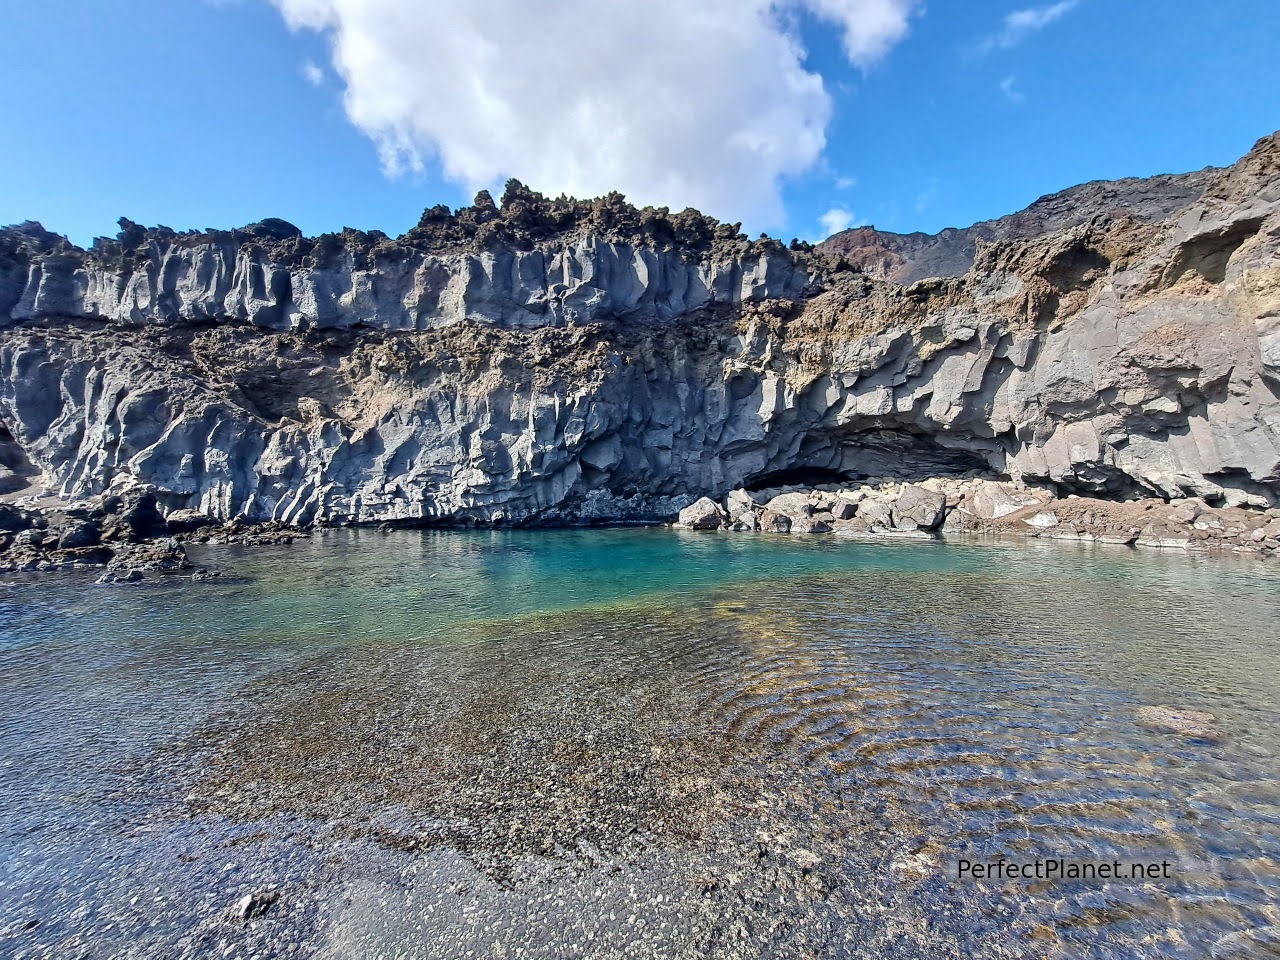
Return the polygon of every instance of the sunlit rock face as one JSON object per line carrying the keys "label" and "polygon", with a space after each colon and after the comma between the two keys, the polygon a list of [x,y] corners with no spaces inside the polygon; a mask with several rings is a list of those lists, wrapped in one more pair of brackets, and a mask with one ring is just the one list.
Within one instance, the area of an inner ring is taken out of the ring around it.
{"label": "sunlit rock face", "polygon": [[851,231],[814,248],[746,237],[693,211],[635,210],[615,195],[592,202],[548,201],[513,182],[499,205],[484,195],[457,213],[434,207],[401,239],[349,231],[311,239],[273,219],[233,231],[181,234],[122,222],[121,236],[84,251],[30,223],[0,233],[0,462],[73,498],[139,482],[154,486],[166,508],[296,522],[373,521],[580,522],[669,518],[703,495],[721,499],[729,490],[885,476],[909,479],[980,471],[1110,497],[1193,494],[1233,504],[1280,503],[1280,141],[1270,136],[1233,167],[1190,175],[1090,185],[1041,201],[1017,216],[930,239]]}

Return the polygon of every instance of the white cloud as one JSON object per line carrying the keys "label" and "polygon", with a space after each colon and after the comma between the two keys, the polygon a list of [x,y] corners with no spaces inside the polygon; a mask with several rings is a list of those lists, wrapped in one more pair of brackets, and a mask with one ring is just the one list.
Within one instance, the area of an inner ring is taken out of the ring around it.
{"label": "white cloud", "polygon": [[1016,76],[1009,75],[1002,80],[999,85],[1001,91],[1011,102],[1018,103],[1024,102],[1026,98],[1024,94],[1016,88]]}
{"label": "white cloud", "polygon": [[842,41],[846,55],[851,62],[865,69],[883,57],[892,47],[907,35],[910,18],[918,6],[916,0],[820,0],[806,0],[806,5],[815,15],[839,25],[843,31]]}
{"label": "white cloud", "polygon": [[494,0],[272,0],[292,28],[321,31],[330,39],[334,69],[345,86],[344,103],[349,119],[376,142],[384,167],[392,175],[437,164],[445,177],[472,190],[497,185],[511,175],[546,193],[595,196],[617,188],[637,203],[694,206],[725,219],[743,219],[756,229],[783,225],[780,181],[814,167],[821,160],[833,106],[821,76],[804,66],[805,51],[783,15],[803,10],[841,29],[848,58],[862,69],[876,63],[905,33],[918,0],[655,0],[607,3],[598,0],[544,0],[536,4]]}
{"label": "white cloud", "polygon": [[324,83],[324,70],[313,61],[307,60],[303,66],[302,71],[305,78],[311,85],[319,87]]}
{"label": "white cloud", "polygon": [[1062,0],[1058,2],[1039,7],[1013,11],[1006,16],[999,31],[985,38],[979,45],[979,53],[988,53],[998,49],[1008,49],[1016,46],[1022,42],[1031,34],[1046,27],[1064,16],[1078,5],[1078,0]]}
{"label": "white cloud", "polygon": [[857,178],[852,176],[838,176],[835,181],[835,185],[838,190],[849,190],[857,185]]}
{"label": "white cloud", "polygon": [[822,228],[822,239],[845,230],[861,222],[854,213],[842,207],[835,207],[818,217]]}

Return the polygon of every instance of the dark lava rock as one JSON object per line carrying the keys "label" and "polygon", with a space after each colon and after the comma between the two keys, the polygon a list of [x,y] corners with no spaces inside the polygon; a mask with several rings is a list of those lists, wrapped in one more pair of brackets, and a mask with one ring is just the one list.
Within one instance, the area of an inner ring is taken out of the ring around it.
{"label": "dark lava rock", "polygon": [[100,544],[102,531],[100,525],[92,520],[73,521],[59,531],[58,542],[60,548],[65,550],[90,547]]}
{"label": "dark lava rock", "polygon": [[218,525],[218,521],[197,510],[187,509],[173,511],[166,518],[168,531],[173,534],[190,533],[204,528]]}
{"label": "dark lava rock", "polygon": [[171,538],[152,542],[137,544],[125,544],[117,548],[108,568],[108,573],[119,574],[128,571],[152,571],[161,572],[191,570],[193,567],[182,544]]}
{"label": "dark lava rock", "polygon": [[115,571],[109,570],[98,579],[96,583],[105,585],[110,584],[133,583],[139,582],[143,580],[144,576],[141,571],[136,569],[123,569]]}
{"label": "dark lava rock", "polygon": [[102,509],[107,518],[104,527],[104,539],[137,540],[165,536],[168,532],[168,526],[158,507],[154,492],[142,488],[103,498]]}
{"label": "dark lava rock", "polygon": [[25,530],[32,526],[32,517],[28,512],[7,504],[0,504],[0,531],[13,532]]}

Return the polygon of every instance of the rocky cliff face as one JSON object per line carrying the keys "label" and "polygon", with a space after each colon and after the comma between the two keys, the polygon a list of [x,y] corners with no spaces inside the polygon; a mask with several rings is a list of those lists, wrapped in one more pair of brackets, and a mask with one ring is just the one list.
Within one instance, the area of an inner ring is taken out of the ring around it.
{"label": "rocky cliff face", "polygon": [[1031,239],[1089,224],[1098,224],[1125,219],[1149,225],[1169,219],[1199,199],[1222,171],[1210,168],[1195,173],[1091,182],[1040,198],[1026,209],[1004,217],[963,228],[948,228],[936,234],[896,234],[865,226],[843,231],[818,244],[818,252],[839,256],[866,273],[904,285],[932,277],[963,277],[974,265],[980,242]]}
{"label": "rocky cliff face", "polygon": [[548,201],[513,183],[499,205],[483,194],[472,208],[431,210],[401,239],[351,231],[309,239],[281,220],[223,232],[184,234],[122,222],[121,236],[83,251],[29,223],[0,233],[0,461],[16,483],[33,476],[70,498],[142,483],[153,485],[164,508],[296,523],[387,520],[529,522],[668,518],[700,495],[782,484],[980,472],[1110,497],[1192,494],[1231,504],[1280,504],[1280,138],[1271,136],[1231,169],[1085,187],[960,237],[905,238],[887,267],[857,253],[867,238],[835,237],[817,250],[754,240],[691,211],[635,210],[615,195],[594,202]]}

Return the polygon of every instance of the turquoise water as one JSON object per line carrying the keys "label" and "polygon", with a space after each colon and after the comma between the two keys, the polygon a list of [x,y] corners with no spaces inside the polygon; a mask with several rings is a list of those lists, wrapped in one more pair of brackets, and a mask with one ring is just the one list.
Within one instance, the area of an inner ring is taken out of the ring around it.
{"label": "turquoise water", "polygon": [[[645,529],[519,532],[329,532],[286,548],[206,548],[199,561],[224,572],[222,580],[97,587],[84,574],[5,578],[0,588],[0,954],[20,956],[799,956],[927,956],[1238,957],[1276,955],[1280,928],[1280,569],[1273,563],[1060,544],[859,543],[830,537],[725,536]],[[957,858],[1171,859],[1173,878],[1159,883],[960,883]],[[1211,736],[1182,736],[1141,723],[1141,708],[1159,705],[1213,714]],[[281,890],[279,904],[251,924],[227,920],[226,905],[262,887]]]}

